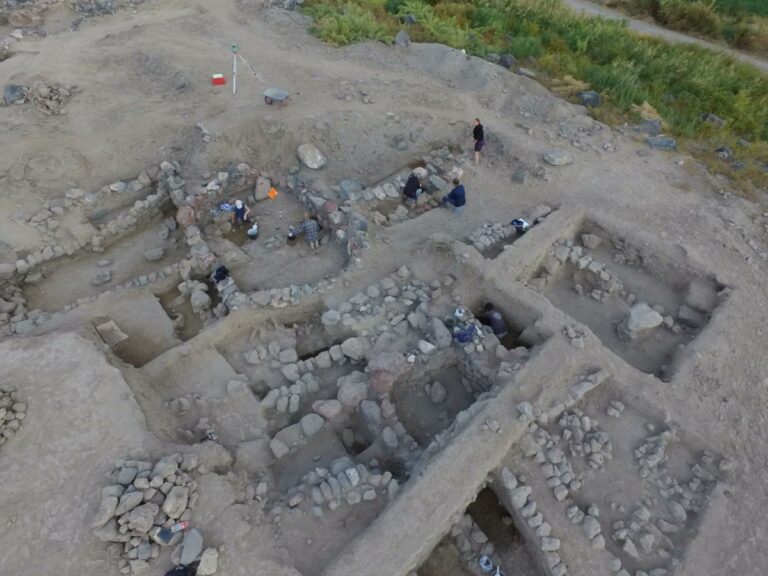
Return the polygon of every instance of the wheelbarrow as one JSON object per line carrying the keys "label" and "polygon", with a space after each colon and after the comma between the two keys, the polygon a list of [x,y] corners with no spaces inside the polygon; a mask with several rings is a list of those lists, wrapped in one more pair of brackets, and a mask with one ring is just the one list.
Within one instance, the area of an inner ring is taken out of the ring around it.
{"label": "wheelbarrow", "polygon": [[300,94],[298,93],[290,93],[279,88],[272,87],[265,90],[263,94],[266,104],[271,105],[276,102],[281,106],[285,106],[288,102],[291,96]]}

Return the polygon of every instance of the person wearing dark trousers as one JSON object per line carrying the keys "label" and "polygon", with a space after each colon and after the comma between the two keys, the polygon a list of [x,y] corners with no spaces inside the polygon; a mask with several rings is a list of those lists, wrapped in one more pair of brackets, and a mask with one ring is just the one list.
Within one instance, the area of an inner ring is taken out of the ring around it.
{"label": "person wearing dark trousers", "polygon": [[445,207],[451,206],[455,215],[459,215],[463,213],[466,202],[466,194],[465,189],[457,177],[453,182],[454,187],[451,192],[442,198],[442,206]]}
{"label": "person wearing dark trousers", "polygon": [[419,196],[423,191],[419,177],[415,173],[411,173],[404,187],[403,192],[404,202],[411,204],[415,204]]}
{"label": "person wearing dark trousers", "polygon": [[480,159],[480,153],[484,146],[484,128],[480,121],[477,117],[474,121],[473,135],[474,143],[474,155],[475,165],[478,166]]}

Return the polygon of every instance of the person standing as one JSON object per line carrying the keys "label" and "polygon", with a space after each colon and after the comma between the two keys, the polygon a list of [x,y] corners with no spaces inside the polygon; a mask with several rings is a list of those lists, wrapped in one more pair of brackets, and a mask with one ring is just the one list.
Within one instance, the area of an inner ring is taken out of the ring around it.
{"label": "person standing", "polygon": [[478,166],[480,159],[480,153],[484,146],[484,128],[481,123],[479,118],[475,118],[474,123],[473,133],[474,145],[474,153],[475,165]]}
{"label": "person standing", "polygon": [[458,178],[454,178],[453,183],[454,187],[451,192],[442,198],[442,206],[447,207],[448,205],[452,206],[454,214],[459,215],[463,213],[466,202],[466,194],[465,189]]}

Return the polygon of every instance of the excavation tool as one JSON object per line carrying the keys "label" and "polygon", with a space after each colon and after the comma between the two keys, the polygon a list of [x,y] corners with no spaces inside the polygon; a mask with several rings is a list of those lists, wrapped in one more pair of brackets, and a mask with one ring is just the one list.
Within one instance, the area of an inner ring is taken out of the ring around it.
{"label": "excavation tool", "polygon": [[271,105],[276,102],[281,106],[286,106],[291,96],[301,94],[297,92],[290,93],[280,88],[272,87],[265,90],[263,95],[266,104]]}
{"label": "excavation tool", "polygon": [[264,80],[240,53],[238,44],[232,43],[230,47],[233,54],[233,73],[232,78],[233,94],[236,94],[237,88],[237,65],[238,57],[244,63],[246,64],[256,78],[263,84]]}

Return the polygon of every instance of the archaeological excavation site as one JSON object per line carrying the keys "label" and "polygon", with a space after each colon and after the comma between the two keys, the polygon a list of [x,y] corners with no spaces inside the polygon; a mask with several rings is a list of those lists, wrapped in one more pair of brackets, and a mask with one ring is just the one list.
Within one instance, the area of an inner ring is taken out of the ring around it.
{"label": "archaeological excavation site", "polygon": [[[250,0],[4,1],[0,3],[0,78],[5,89],[0,121],[0,576],[714,576],[766,574],[767,434],[768,203],[742,198],[688,155],[650,148],[641,125],[608,126],[523,72],[437,44],[367,42],[336,49],[311,36],[302,11]],[[485,126],[485,145],[476,164],[472,130],[475,117]],[[460,182],[467,192],[463,213],[444,201]],[[285,86],[289,99],[268,103],[262,94],[270,85]],[[422,191],[413,201],[402,194],[414,174]],[[233,87],[231,39],[237,42],[238,84]]]}

